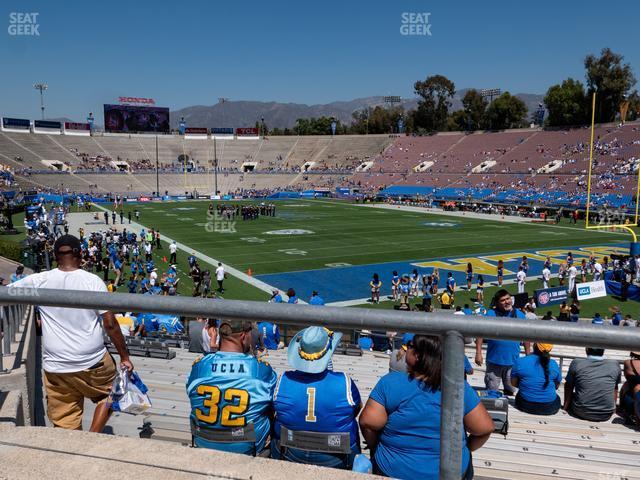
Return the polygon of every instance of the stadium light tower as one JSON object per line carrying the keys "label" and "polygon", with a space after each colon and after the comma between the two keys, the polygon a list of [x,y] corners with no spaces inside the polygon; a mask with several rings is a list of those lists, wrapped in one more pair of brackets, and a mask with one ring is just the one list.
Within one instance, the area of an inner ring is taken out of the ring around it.
{"label": "stadium light tower", "polygon": [[[495,97],[499,97],[501,94],[501,89],[499,88],[493,88],[489,89],[481,89],[480,93],[482,98],[484,99],[489,98],[489,103],[491,104],[494,98]],[[490,121],[489,130],[492,130],[491,117],[489,117],[489,123]]]}
{"label": "stadium light tower", "polygon": [[48,85],[44,83],[36,83],[33,88],[40,91],[40,97],[42,121],[43,120],[45,119],[44,111],[45,113],[44,98],[44,91],[48,89]]}
{"label": "stadium light tower", "polygon": [[214,173],[214,196],[218,196],[218,181],[217,177],[218,169],[217,148],[216,140],[216,136],[214,134],[213,138],[214,142],[214,157],[213,161]]}
{"label": "stadium light tower", "polygon": [[[389,110],[393,111],[395,104],[396,104],[400,105],[402,101],[400,96],[394,95],[388,95],[383,97],[383,100],[385,104],[389,105]],[[392,125],[390,134],[391,132],[393,135],[393,129],[394,127]]]}
{"label": "stadium light tower", "polygon": [[224,104],[230,101],[228,97],[219,97],[218,100],[221,105],[222,115],[222,127],[224,127],[225,121],[225,109]]}

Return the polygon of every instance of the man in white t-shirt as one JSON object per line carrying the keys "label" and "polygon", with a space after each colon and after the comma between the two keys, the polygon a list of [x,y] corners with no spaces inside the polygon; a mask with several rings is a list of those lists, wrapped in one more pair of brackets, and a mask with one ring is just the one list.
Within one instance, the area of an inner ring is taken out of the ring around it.
{"label": "man in white t-shirt", "polygon": [[218,283],[218,291],[221,293],[225,292],[224,291],[223,284],[224,278],[225,280],[226,274],[223,265],[219,261],[217,269],[216,270],[216,279]]}
{"label": "man in white t-shirt", "polygon": [[146,243],[144,244],[145,260],[148,261],[152,260],[152,246],[150,243]]}
{"label": "man in white t-shirt", "polygon": [[545,266],[542,271],[543,288],[549,288],[550,279],[551,275],[551,272],[549,268]]}
{"label": "man in white t-shirt", "polygon": [[[97,404],[89,431],[101,433],[111,413],[106,403],[116,372],[115,362],[104,346],[103,332],[108,333],[120,356],[120,368],[125,368],[129,371],[133,370],[125,342],[118,323],[111,311],[39,306],[42,325],[42,355],[47,403],[47,414],[54,426],[69,429],[81,429],[85,397]],[[54,252],[59,268],[31,275],[8,286],[15,287],[106,292],[106,287],[99,277],[80,268],[82,260],[81,245],[78,239],[71,235],[63,235],[55,241]]]}
{"label": "man in white t-shirt", "polygon": [[172,264],[176,264],[176,258],[177,246],[175,241],[171,241],[173,242],[169,245],[170,257],[169,263]]}
{"label": "man in white t-shirt", "polygon": [[150,284],[151,286],[155,286],[157,282],[158,275],[157,270],[157,268],[153,268],[152,272],[149,274],[150,280]]}
{"label": "man in white t-shirt", "polygon": [[520,266],[518,271],[516,275],[518,289],[518,293],[524,293],[525,291],[526,279],[526,274],[522,266]]}
{"label": "man in white t-shirt", "polygon": [[569,277],[568,291],[569,295],[571,295],[573,291],[575,286],[575,282],[577,275],[578,272],[576,266],[572,264],[568,270],[568,279]]}

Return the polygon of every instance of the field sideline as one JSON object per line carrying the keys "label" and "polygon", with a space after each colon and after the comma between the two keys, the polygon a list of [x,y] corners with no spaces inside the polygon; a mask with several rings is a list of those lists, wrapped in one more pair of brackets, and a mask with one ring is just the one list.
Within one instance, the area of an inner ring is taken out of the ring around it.
{"label": "field sideline", "polygon": [[[345,202],[321,200],[276,201],[276,216],[243,221],[237,218],[232,222],[207,215],[208,201],[124,205],[125,218],[129,210],[140,209],[140,224],[159,229],[161,233],[182,243],[190,249],[212,257],[243,272],[250,271],[258,279],[282,289],[294,287],[302,300],[307,300],[313,289],[318,290],[327,302],[357,301],[368,296],[368,281],[374,272],[378,272],[384,284],[383,294],[387,293],[392,269],[405,274],[416,268],[422,273],[429,273],[434,266],[439,266],[443,279],[447,271],[453,271],[460,285],[464,284],[464,268],[468,260],[474,264],[474,273],[484,273],[489,295],[498,257],[504,259],[507,269],[506,280],[515,273],[521,254],[527,254],[531,264],[529,290],[533,290],[545,254],[550,254],[557,262],[571,249],[579,259],[593,253],[599,256],[615,251],[628,252],[629,235],[587,230],[579,224],[547,225],[486,219],[393,209],[368,208]],[[240,282],[227,292],[226,298],[253,299],[269,296],[248,285],[246,294]],[[225,202],[246,205],[254,202]]]}

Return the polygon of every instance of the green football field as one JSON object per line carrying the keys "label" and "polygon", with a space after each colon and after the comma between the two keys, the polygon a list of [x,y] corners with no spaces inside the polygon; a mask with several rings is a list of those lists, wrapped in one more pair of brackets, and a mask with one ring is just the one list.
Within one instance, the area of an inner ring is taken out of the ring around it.
{"label": "green football field", "polygon": [[[189,249],[209,256],[245,273],[250,269],[253,277],[283,290],[293,286],[301,299],[307,300],[312,290],[318,290],[328,303],[351,301],[351,305],[362,303],[368,295],[368,283],[373,273],[378,273],[383,283],[383,293],[387,294],[392,270],[407,274],[415,267],[422,274],[431,272],[434,266],[440,268],[443,286],[446,271],[453,271],[459,286],[466,284],[464,270],[468,261],[472,261],[475,272],[485,275],[488,298],[495,278],[495,264],[500,257],[505,260],[507,283],[514,274],[522,254],[530,258],[531,270],[527,289],[531,294],[536,287],[544,256],[551,255],[555,262],[562,261],[570,249],[578,260],[592,253],[599,257],[612,252],[628,252],[629,234],[584,230],[582,225],[570,225],[567,220],[559,225],[504,222],[498,216],[493,220],[415,212],[398,209],[380,209],[331,200],[296,200],[276,201],[276,216],[244,221],[236,216],[233,222],[207,214],[208,201],[124,205],[125,216],[129,210],[140,209],[140,223],[149,228],[159,229],[162,235],[186,245]],[[225,298],[264,299],[270,295],[230,277]],[[609,301],[594,300],[584,302],[583,315],[610,306]],[[184,253],[179,256],[182,271],[187,272]],[[392,302],[383,302],[375,308],[392,308]],[[637,314],[640,310],[629,303],[629,313]],[[468,300],[462,291],[457,303]],[[252,202],[225,202],[247,205]],[[168,255],[166,248],[159,256]]]}

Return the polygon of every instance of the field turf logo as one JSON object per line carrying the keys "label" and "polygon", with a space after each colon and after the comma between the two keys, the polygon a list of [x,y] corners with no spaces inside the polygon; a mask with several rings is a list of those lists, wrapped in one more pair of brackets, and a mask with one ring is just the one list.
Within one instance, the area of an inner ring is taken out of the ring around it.
{"label": "field turf logo", "polygon": [[423,225],[425,226],[439,228],[444,228],[455,227],[459,225],[457,223],[445,222],[424,222]]}
{"label": "field turf logo", "polygon": [[301,229],[284,229],[280,230],[276,230],[264,232],[265,234],[270,235],[297,235],[314,234],[315,232],[309,230]]}

